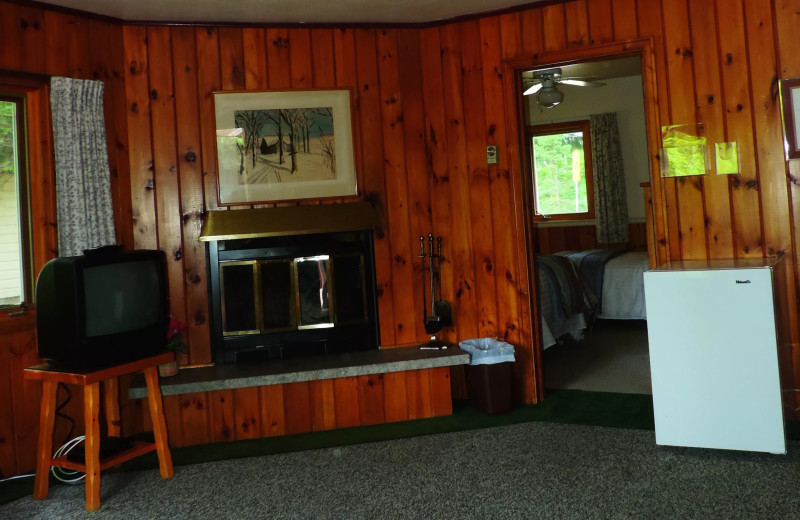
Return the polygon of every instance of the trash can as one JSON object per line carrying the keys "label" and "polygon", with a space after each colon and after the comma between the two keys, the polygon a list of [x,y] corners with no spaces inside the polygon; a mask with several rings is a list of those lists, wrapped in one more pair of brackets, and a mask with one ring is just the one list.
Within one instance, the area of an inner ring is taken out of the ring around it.
{"label": "trash can", "polygon": [[514,358],[514,346],[490,337],[466,340],[459,343],[459,347],[470,354],[471,362],[465,369],[469,403],[484,412],[491,415],[505,413],[511,410],[512,404],[511,383]]}

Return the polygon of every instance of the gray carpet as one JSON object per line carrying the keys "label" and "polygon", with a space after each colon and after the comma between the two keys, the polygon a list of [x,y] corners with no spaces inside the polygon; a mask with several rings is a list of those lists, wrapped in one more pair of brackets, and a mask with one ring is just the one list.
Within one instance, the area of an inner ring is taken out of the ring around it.
{"label": "gray carpet", "polygon": [[652,394],[650,375],[649,352],[646,323],[642,320],[598,320],[593,330],[587,333],[584,339],[578,343],[566,337],[561,344],[550,347],[544,353],[544,368],[545,388],[624,393]]}
{"label": "gray carpet", "polygon": [[177,467],[173,479],[162,481],[157,470],[103,475],[100,511],[85,513],[83,487],[56,486],[43,502],[26,497],[0,507],[0,518],[24,519],[242,519],[257,518],[280,519],[506,519],[791,519],[800,517],[800,443],[792,442],[787,456],[662,447],[654,445],[654,432],[546,423],[523,424],[327,449]]}

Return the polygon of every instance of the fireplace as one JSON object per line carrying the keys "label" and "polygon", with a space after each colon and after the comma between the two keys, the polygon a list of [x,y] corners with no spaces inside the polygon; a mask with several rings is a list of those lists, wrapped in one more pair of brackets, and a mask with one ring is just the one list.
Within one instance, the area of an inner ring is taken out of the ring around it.
{"label": "fireplace", "polygon": [[207,215],[201,240],[207,241],[212,346],[216,363],[244,363],[267,360],[375,349],[379,346],[379,337],[372,229],[379,221],[368,202],[336,205],[306,206],[213,212]]}

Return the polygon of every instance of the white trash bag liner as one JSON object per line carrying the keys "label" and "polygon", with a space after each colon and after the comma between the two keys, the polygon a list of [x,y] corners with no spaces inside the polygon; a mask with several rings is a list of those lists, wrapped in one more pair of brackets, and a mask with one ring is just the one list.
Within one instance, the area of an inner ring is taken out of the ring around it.
{"label": "white trash bag liner", "polygon": [[459,347],[470,354],[471,358],[470,365],[489,364],[495,364],[505,362],[511,362],[515,361],[514,352],[514,346],[508,343],[492,338],[479,338],[466,340],[459,343]]}

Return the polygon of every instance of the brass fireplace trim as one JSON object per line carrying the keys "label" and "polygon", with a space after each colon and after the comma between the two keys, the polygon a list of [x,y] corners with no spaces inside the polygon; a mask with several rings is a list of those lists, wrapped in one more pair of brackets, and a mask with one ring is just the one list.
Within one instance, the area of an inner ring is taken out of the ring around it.
{"label": "brass fireplace trim", "polygon": [[292,206],[238,210],[210,211],[206,213],[200,237],[200,241],[215,241],[248,238],[269,237],[365,230],[380,227],[380,220],[371,203],[366,202]]}

